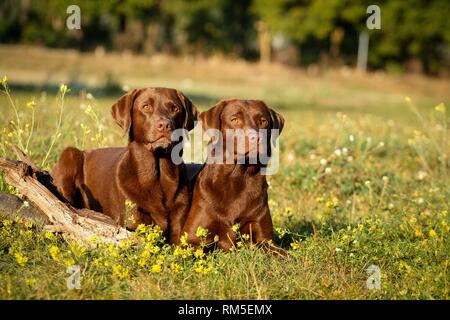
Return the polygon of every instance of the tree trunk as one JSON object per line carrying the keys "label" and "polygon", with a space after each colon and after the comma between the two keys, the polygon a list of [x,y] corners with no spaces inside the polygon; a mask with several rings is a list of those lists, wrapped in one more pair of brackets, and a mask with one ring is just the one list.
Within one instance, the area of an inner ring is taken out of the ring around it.
{"label": "tree trunk", "polygon": [[271,39],[269,27],[267,23],[263,21],[259,21],[257,24],[258,36],[259,45],[260,59],[260,63],[264,63],[269,64],[271,61]]}
{"label": "tree trunk", "polygon": [[0,168],[5,174],[5,178],[7,183],[15,187],[18,193],[34,204],[48,219],[51,225],[47,225],[45,228],[52,231],[60,232],[82,244],[91,245],[92,236],[101,241],[112,243],[116,243],[129,237],[129,232],[115,223],[110,217],[94,211],[86,209],[77,209],[62,201],[61,198],[52,182],[51,177],[48,173],[37,168],[23,152],[17,149],[16,152],[22,161],[12,161],[0,157]]}

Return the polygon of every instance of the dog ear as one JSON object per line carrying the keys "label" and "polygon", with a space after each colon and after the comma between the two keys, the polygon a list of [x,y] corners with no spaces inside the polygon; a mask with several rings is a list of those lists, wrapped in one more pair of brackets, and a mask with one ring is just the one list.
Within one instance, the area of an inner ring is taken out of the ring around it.
{"label": "dog ear", "polygon": [[[285,120],[283,116],[272,109],[268,107],[270,114],[271,120],[271,124],[269,132],[270,142],[268,145],[267,155],[272,158],[272,151],[277,145],[276,143],[279,135],[280,135],[283,129]],[[278,130],[278,134],[272,134],[272,129],[274,129]]]}
{"label": "dog ear", "polygon": [[220,127],[221,115],[225,107],[230,101],[231,100],[221,100],[215,105],[207,111],[203,112],[199,115],[199,119],[202,123],[203,129],[205,131],[209,129],[215,129],[220,130]]}
{"label": "dog ear", "polygon": [[135,100],[142,90],[143,89],[136,89],[131,92],[123,96],[113,105],[111,110],[112,116],[118,125],[123,129],[124,133],[129,133],[131,128],[132,122],[132,108]]}
{"label": "dog ear", "polygon": [[271,129],[278,129],[280,134],[283,129],[285,120],[283,116],[270,108],[269,109],[271,117],[271,123],[272,121]]}
{"label": "dog ear", "polygon": [[177,95],[182,103],[183,106],[185,110],[185,120],[183,126],[183,128],[188,130],[189,131],[193,129],[195,123],[193,123],[197,120],[198,114],[198,113],[197,109],[190,99],[186,97],[183,93],[177,90]]}

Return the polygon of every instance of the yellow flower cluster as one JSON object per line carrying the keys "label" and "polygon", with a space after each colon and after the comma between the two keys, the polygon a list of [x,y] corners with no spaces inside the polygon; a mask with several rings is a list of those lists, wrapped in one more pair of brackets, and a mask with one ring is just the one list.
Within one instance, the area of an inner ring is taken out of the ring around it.
{"label": "yellow flower cluster", "polygon": [[112,268],[112,269],[113,276],[117,276],[120,279],[124,279],[129,278],[130,274],[130,270],[129,269],[124,267],[121,265],[114,265]]}
{"label": "yellow flower cluster", "polygon": [[200,238],[206,239],[208,235],[208,230],[199,226],[196,231],[196,235],[199,239]]}
{"label": "yellow flower cluster", "polygon": [[336,208],[338,207],[340,203],[338,198],[334,197],[331,200],[326,202],[326,207],[329,208]]}
{"label": "yellow flower cluster", "polygon": [[16,262],[20,265],[18,266],[24,267],[25,265],[28,261],[28,257],[24,255],[24,254],[20,252],[16,252],[15,254],[14,252],[14,256],[16,260]]}
{"label": "yellow flower cluster", "polygon": [[51,256],[53,260],[59,260],[59,257],[60,251],[58,247],[54,245],[52,245],[49,249],[50,256]]}

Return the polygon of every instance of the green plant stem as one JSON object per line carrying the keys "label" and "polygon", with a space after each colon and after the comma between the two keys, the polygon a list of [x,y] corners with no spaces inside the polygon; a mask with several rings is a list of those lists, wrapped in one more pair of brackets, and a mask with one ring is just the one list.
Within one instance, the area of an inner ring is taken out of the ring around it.
{"label": "green plant stem", "polygon": [[7,85],[4,85],[5,93],[15,113],[16,119],[16,123],[17,121],[16,127],[18,142],[20,148],[23,149],[24,149],[22,141],[22,138],[20,130],[21,130],[20,120],[17,109],[16,105],[11,96],[9,89]]}
{"label": "green plant stem", "polygon": [[65,94],[66,93],[62,92],[60,94],[60,109],[59,116],[57,124],[56,131],[52,139],[52,141],[48,150],[41,164],[41,167],[44,167],[45,164],[49,156],[49,155],[52,150],[55,143],[58,138],[62,121],[62,117],[64,106],[64,98]]}
{"label": "green plant stem", "polygon": [[31,138],[33,134],[34,129],[35,117],[35,110],[33,106],[32,111],[32,118],[30,132],[27,141],[25,149],[28,154],[29,151],[29,145]]}

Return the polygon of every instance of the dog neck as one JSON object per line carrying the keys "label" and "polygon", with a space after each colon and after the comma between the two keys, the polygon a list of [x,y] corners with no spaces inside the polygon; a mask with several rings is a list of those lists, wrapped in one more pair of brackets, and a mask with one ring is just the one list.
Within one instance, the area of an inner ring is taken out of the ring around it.
{"label": "dog neck", "polygon": [[160,180],[170,178],[177,179],[179,174],[179,167],[172,162],[170,158],[170,153],[156,152],[150,149],[143,143],[133,141],[128,144],[128,149],[123,158],[120,165],[121,176],[125,179],[128,177],[134,177],[137,183],[142,187],[154,187],[154,184],[160,182]]}
{"label": "dog neck", "polygon": [[265,180],[265,176],[260,173],[261,166],[257,164],[240,164],[236,163],[230,164],[217,164],[211,163],[213,164],[206,164],[207,170],[211,170],[222,176],[224,176],[230,179],[240,179],[247,178],[256,179],[260,180],[261,179]]}

